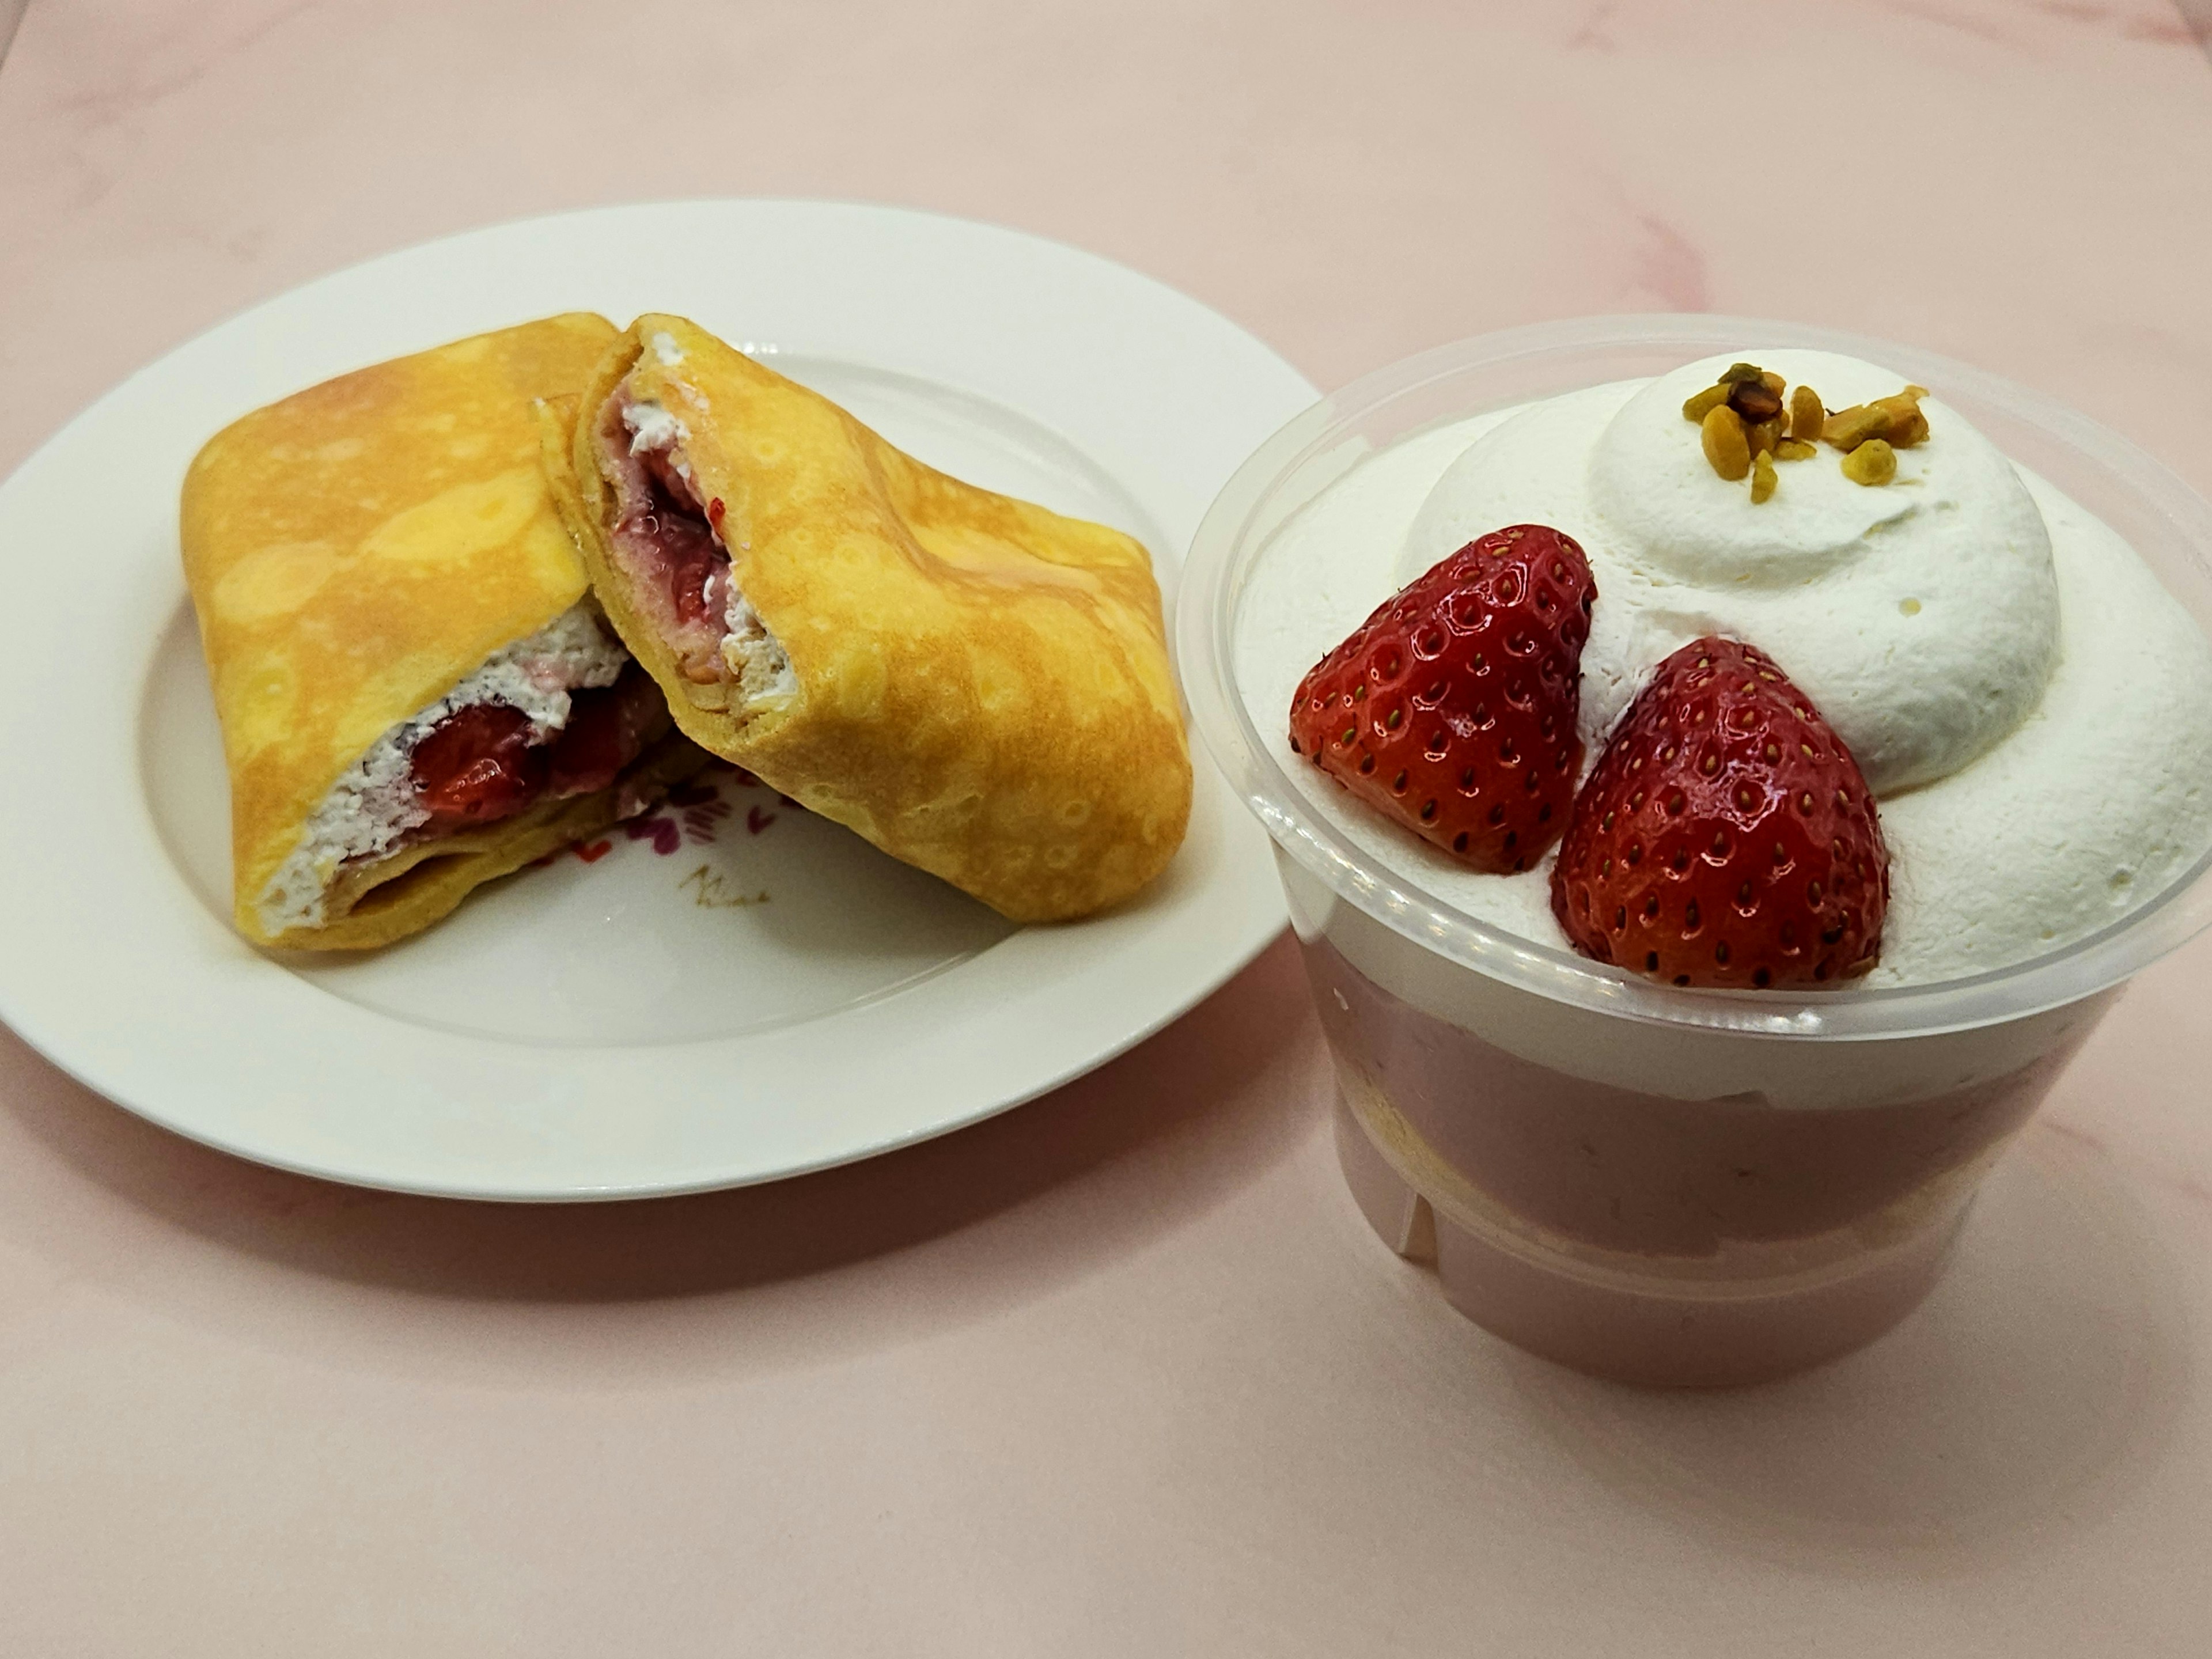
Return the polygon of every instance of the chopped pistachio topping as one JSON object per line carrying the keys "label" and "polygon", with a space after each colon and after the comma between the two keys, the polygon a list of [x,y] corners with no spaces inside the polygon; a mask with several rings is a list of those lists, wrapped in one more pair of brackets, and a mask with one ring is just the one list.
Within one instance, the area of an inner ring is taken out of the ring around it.
{"label": "chopped pistachio topping", "polygon": [[1790,438],[1808,442],[1820,439],[1826,414],[1821,401],[1813,388],[1801,383],[1792,393],[1790,400]]}
{"label": "chopped pistachio topping", "polygon": [[1702,421],[1701,441],[1706,459],[1721,478],[1732,481],[1745,478],[1751,467],[1751,453],[1741,417],[1724,403],[1711,409]]}
{"label": "chopped pistachio topping", "polygon": [[1762,503],[1771,496],[1774,492],[1778,480],[1771,454],[1763,448],[1756,454],[1752,469],[1750,498],[1754,504]]}
{"label": "chopped pistachio topping", "polygon": [[1844,457],[1841,465],[1844,475],[1861,485],[1872,486],[1887,484],[1893,479],[1897,468],[1895,450],[1887,441],[1877,437],[1866,440]]}
{"label": "chopped pistachio topping", "polygon": [[1724,385],[1716,385],[1701,392],[1685,402],[1682,410],[1685,419],[1701,422],[1711,411],[1728,401],[1729,388]]}
{"label": "chopped pistachio topping", "polygon": [[1910,383],[1901,392],[1838,411],[1827,411],[1814,390],[1801,384],[1791,392],[1782,375],[1740,361],[1724,371],[1715,384],[1685,401],[1684,418],[1700,425],[1703,451],[1717,475],[1729,482],[1752,477],[1751,499],[1756,504],[1771,498],[1778,483],[1773,462],[1809,459],[1816,453],[1816,439],[1843,451],[1844,474],[1863,485],[1887,484],[1896,476],[1896,449],[1918,445],[1929,436],[1928,422],[1918,404],[1928,389]]}

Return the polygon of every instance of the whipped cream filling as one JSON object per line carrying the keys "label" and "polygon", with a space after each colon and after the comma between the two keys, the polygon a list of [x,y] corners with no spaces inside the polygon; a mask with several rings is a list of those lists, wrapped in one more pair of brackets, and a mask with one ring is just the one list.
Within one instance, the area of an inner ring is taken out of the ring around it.
{"label": "whipped cream filling", "polygon": [[797,693],[796,674],[787,652],[733,581],[730,583],[725,620],[727,632],[720,647],[725,660],[736,674],[741,695],[750,702],[788,698]]}
{"label": "whipped cream filling", "polygon": [[1772,654],[1844,737],[1875,790],[1893,860],[1893,900],[1871,987],[1934,982],[2021,963],[2103,928],[2185,874],[2212,844],[2212,644],[2120,536],[2049,484],[2014,467],[1958,414],[1930,397],[1927,443],[1899,452],[1898,483],[1868,488],[1842,477],[1835,450],[1779,466],[1776,496],[1763,504],[1712,473],[1679,405],[1738,356],[1814,386],[1831,408],[1899,390],[1901,377],[1826,354],[1751,350],[1696,365],[1659,381],[1601,386],[1421,434],[1365,460],[1285,525],[1255,571],[1237,618],[1237,671],[1256,725],[1298,788],[1369,854],[1500,930],[1564,951],[1570,948],[1549,907],[1550,858],[1519,876],[1474,872],[1365,809],[1288,746],[1285,711],[1304,673],[1397,587],[1475,535],[1515,522],[1551,523],[1582,542],[1599,586],[1581,689],[1586,769],[1654,665],[1676,647],[1710,630],[1747,640]]}
{"label": "whipped cream filling", "polygon": [[334,785],[310,817],[297,847],[270,879],[256,902],[263,928],[271,934],[324,923],[328,889],[344,864],[389,852],[430,816],[416,799],[411,770],[414,747],[440,722],[463,708],[495,702],[518,709],[530,720],[534,738],[542,741],[567,725],[572,690],[612,685],[630,659],[588,606],[579,603],[529,636],[501,648],[437,702],[386,730]]}
{"label": "whipped cream filling", "polygon": [[668,452],[672,466],[688,483],[690,476],[688,464],[675,451],[675,447],[690,437],[685,424],[658,402],[647,400],[626,404],[622,411],[623,425],[631,435],[629,453],[634,456],[652,453]]}

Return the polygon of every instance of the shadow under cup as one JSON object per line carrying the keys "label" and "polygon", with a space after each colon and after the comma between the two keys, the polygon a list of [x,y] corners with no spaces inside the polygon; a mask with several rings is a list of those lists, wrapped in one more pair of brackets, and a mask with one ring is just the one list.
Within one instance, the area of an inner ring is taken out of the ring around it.
{"label": "shadow under cup", "polygon": [[1887,343],[1769,322],[1703,316],[1594,319],[1480,337],[1383,369],[1324,401],[1261,448],[1225,489],[1201,529],[1188,568],[1178,631],[1187,685],[1201,737],[1271,833],[1311,988],[1340,1080],[1336,1139],[1346,1180],[1375,1230],[1400,1254],[1434,1263],[1450,1302],[1496,1334],[1590,1373],[1644,1383],[1723,1385],[1778,1377],[1856,1348],[1892,1327],[1926,1294],[1942,1269],[1978,1185],[2136,970],[2212,922],[2212,887],[2203,866],[2100,933],[2019,967],[1942,985],[1823,994],[1680,991],[1497,931],[1431,896],[1340,835],[1284,773],[1237,688],[1233,643],[1239,599],[1278,528],[1365,456],[1437,422],[1758,344],[1808,345],[1881,362],[1942,392],[2002,447],[2125,536],[2203,628],[2212,621],[2212,509],[2146,454],[2050,401],[1967,368]]}

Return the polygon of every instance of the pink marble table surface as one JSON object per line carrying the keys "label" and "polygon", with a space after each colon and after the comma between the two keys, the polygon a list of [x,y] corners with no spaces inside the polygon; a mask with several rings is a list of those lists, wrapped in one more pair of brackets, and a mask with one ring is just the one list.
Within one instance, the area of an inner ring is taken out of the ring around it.
{"label": "pink marble table surface", "polygon": [[[176,1140],[82,1091],[0,1031],[0,1651],[12,1654],[2204,1654],[2212,1645],[2212,1170],[2206,941],[2142,977],[1989,1188],[1948,1280],[1891,1339],[1797,1382],[1723,1396],[1644,1395],[1570,1376],[1488,1340],[1371,1237],[1339,1183],[1323,1114],[1330,1083],[1295,960],[1281,945],[1187,1019],[1092,1078],[985,1127],[868,1164],[753,1192],[574,1212],[412,1201],[270,1173]],[[1784,314],[1923,343],[2074,401],[2212,490],[2212,66],[2168,0],[1904,0],[1840,7],[1185,0],[767,4],[33,0],[0,92],[0,473],[122,374],[240,307],[370,253],[484,222],[579,204],[711,193],[819,196],[914,204],[1059,236],[1176,283],[1259,333],[1323,385],[1462,334],[1580,312],[1705,307]]]}

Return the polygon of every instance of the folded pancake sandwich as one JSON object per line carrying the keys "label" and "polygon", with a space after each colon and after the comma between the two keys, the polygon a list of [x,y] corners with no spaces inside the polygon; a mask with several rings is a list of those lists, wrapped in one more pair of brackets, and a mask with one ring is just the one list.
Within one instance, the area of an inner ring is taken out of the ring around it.
{"label": "folded pancake sandwich", "polygon": [[663,697],[622,647],[593,602],[574,544],[552,507],[539,461],[538,399],[576,393],[616,334],[605,319],[574,313],[488,334],[343,376],[245,416],[211,440],[191,464],[182,495],[180,540],[230,769],[235,924],[255,943],[311,948],[367,949],[413,933],[448,913],[472,890],[644,808],[708,758],[673,730]]}
{"label": "folded pancake sandwich", "polygon": [[1127,534],[961,483],[907,456],[834,404],[759,364],[681,317],[646,315],[602,359],[572,424],[552,423],[547,468],[610,620],[665,693],[678,726],[700,744],[896,857],[939,875],[1018,921],[1072,919],[1134,894],[1169,863],[1188,821],[1192,770],[1165,647],[1159,593],[1145,548]]}

